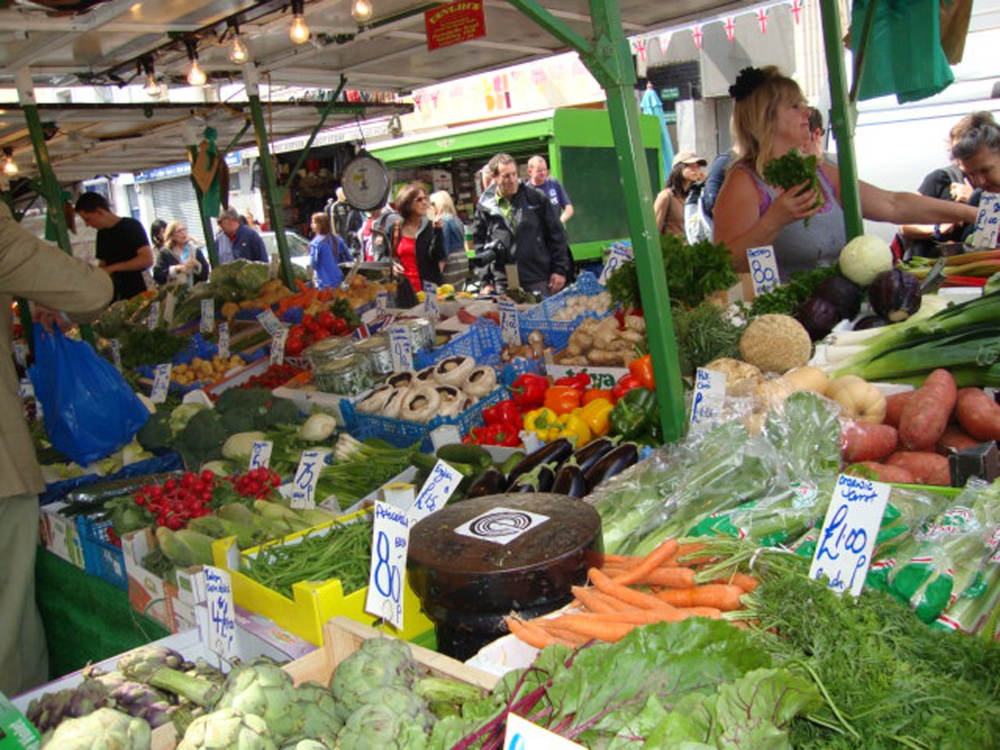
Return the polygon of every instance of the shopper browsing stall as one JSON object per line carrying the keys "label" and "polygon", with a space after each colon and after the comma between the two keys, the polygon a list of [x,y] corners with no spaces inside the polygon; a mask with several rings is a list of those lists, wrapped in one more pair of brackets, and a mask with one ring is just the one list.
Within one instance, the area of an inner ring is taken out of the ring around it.
{"label": "shopper browsing stall", "polygon": [[86,191],[78,199],[75,205],[75,211],[88,226],[97,230],[96,243],[96,256],[100,266],[112,279],[114,286],[114,301],[129,299],[145,291],[147,287],[144,274],[155,263],[154,255],[144,228],[140,222],[129,217],[121,217],[111,212],[108,202],[101,194]]}
{"label": "shopper browsing stall", "polygon": [[447,258],[443,235],[443,223],[440,218],[432,222],[428,217],[429,197],[422,183],[417,182],[402,186],[396,196],[396,208],[402,219],[394,228],[390,240],[393,251],[394,270],[407,278],[415,291],[421,291],[423,283],[428,282],[439,285],[443,283],[441,265]]}

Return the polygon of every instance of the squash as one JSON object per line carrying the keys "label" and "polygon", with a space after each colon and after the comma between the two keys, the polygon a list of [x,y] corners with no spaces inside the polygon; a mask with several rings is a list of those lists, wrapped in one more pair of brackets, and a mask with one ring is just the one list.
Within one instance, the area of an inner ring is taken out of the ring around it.
{"label": "squash", "polygon": [[838,403],[850,418],[858,420],[880,424],[884,421],[886,410],[886,399],[879,389],[874,385],[855,375],[846,375],[832,380],[826,392],[827,396]]}
{"label": "squash", "polygon": [[827,374],[822,370],[813,366],[802,366],[791,370],[787,372],[782,376],[785,380],[790,382],[795,391],[805,390],[814,392],[821,395],[825,395],[829,386],[830,380]]}

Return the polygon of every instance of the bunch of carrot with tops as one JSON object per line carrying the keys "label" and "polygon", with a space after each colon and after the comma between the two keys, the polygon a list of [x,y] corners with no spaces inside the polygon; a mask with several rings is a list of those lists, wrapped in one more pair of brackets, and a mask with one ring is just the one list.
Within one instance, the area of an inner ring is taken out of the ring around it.
{"label": "bunch of carrot with tops", "polygon": [[573,586],[575,599],[564,613],[525,619],[514,613],[504,619],[509,631],[527,644],[540,649],[555,643],[577,646],[594,639],[610,642],[617,642],[635,627],[658,622],[676,622],[694,616],[729,620],[734,626],[743,626],[746,619],[738,612],[744,609],[743,596],[755,590],[760,581],[747,573],[734,572],[721,579],[717,570],[705,566],[717,559],[703,555],[705,544],[698,542],[682,542],[670,537],[646,556],[604,555],[602,566],[588,569],[589,586]]}

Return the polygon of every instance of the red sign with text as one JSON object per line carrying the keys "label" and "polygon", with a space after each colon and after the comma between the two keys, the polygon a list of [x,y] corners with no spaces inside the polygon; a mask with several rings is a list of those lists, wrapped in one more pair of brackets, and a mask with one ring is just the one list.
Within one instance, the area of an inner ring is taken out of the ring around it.
{"label": "red sign with text", "polygon": [[476,0],[460,0],[425,12],[425,24],[429,51],[457,44],[486,35],[483,3]]}

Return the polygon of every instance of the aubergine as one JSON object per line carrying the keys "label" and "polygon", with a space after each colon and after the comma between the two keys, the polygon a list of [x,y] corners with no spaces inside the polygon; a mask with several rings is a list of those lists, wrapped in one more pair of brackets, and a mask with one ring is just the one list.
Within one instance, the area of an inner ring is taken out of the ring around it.
{"label": "aubergine", "polygon": [[836,307],[840,319],[853,319],[858,315],[863,297],[862,288],[848,279],[838,274],[825,279],[816,286],[811,295],[828,301]]}
{"label": "aubergine", "polygon": [[551,490],[554,493],[568,495],[579,499],[585,496],[587,492],[586,482],[583,470],[577,465],[571,462],[566,462],[560,468],[556,474],[554,483]]}
{"label": "aubergine", "polygon": [[555,472],[551,464],[540,464],[530,471],[520,476],[518,480],[511,484],[507,491],[511,493],[544,492],[550,492],[554,486],[555,478]]}
{"label": "aubergine", "polygon": [[567,438],[559,438],[552,441],[533,452],[528,454],[511,469],[508,475],[508,488],[512,488],[522,475],[532,471],[542,464],[554,463],[558,466],[573,454],[573,443]]}
{"label": "aubergine", "polygon": [[600,483],[615,476],[634,464],[638,462],[638,447],[635,443],[627,442],[621,444],[606,454],[585,473],[585,477],[588,495]]}
{"label": "aubergine", "polygon": [[892,269],[878,274],[872,282],[868,289],[869,302],[874,313],[890,322],[900,322],[907,319],[920,308],[922,296],[920,281],[915,275],[901,269]]}
{"label": "aubergine", "polygon": [[608,437],[602,437],[588,443],[574,452],[571,457],[571,461],[584,472],[585,472],[604,455],[614,448],[616,441]]}
{"label": "aubergine", "polygon": [[506,475],[499,468],[491,466],[484,470],[471,484],[465,494],[465,499],[470,499],[490,495],[499,494],[504,491],[508,484]]}
{"label": "aubergine", "polygon": [[795,319],[799,321],[809,334],[811,341],[818,341],[826,337],[840,321],[842,317],[836,305],[823,297],[813,296],[806,300],[795,309],[794,314]]}
{"label": "aubergine", "polygon": [[856,321],[853,327],[853,330],[866,330],[885,326],[890,322],[876,315],[867,315]]}

